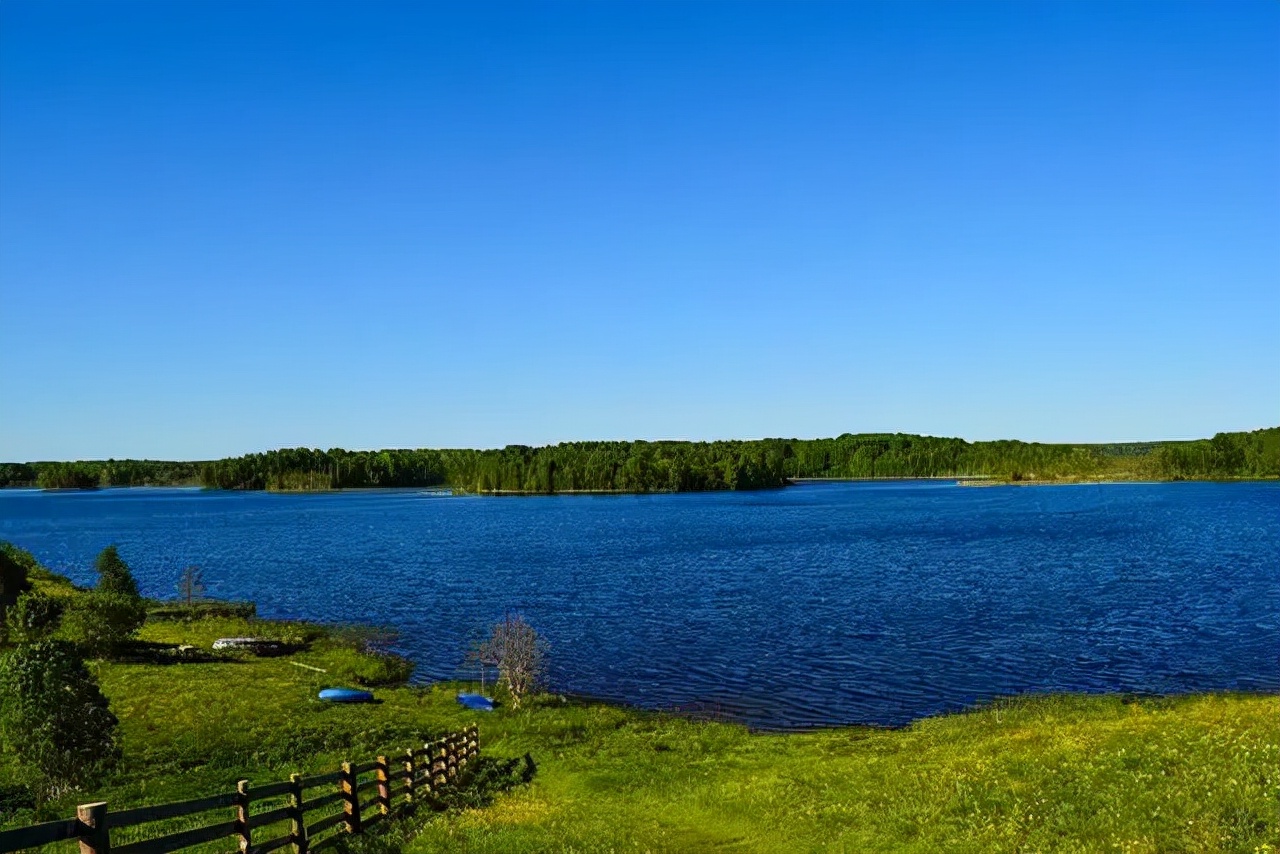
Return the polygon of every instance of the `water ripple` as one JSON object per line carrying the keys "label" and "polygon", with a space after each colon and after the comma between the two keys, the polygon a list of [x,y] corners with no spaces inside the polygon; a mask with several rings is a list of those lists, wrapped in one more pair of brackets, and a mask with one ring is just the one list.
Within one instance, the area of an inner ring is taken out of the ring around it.
{"label": "water ripple", "polygon": [[1164,692],[1222,689],[1280,690],[1280,558],[1280,484],[1178,484],[972,489],[936,482],[810,485],[764,494],[582,496],[518,499],[447,498],[421,491],[327,495],[223,494],[184,490],[110,490],[89,494],[0,492],[0,537],[20,544],[82,584],[92,580],[92,556],[116,541],[149,595],[171,596],[182,566],[200,565],[217,596],[252,598],[264,616],[371,622],[399,629],[398,645],[418,662],[418,679],[456,678],[467,645],[508,608],[520,608],[552,643],[553,680],[560,689],[660,708],[712,708],[762,727],[801,727],[853,722],[892,724],[1013,693],[1054,690]]}

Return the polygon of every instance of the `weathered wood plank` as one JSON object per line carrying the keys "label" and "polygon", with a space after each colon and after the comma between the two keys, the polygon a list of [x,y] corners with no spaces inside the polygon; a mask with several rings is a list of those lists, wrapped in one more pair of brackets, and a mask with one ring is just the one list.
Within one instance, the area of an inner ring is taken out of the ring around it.
{"label": "weathered wood plank", "polygon": [[290,840],[293,846],[294,854],[307,854],[308,844],[305,823],[304,791],[301,782],[302,778],[300,774],[291,774],[290,783],[291,790],[289,797],[290,823]]}
{"label": "weathered wood plank", "polygon": [[292,781],[284,781],[279,783],[267,784],[260,786],[250,787],[248,794],[252,800],[258,800],[291,794]]}
{"label": "weathered wood plank", "polygon": [[384,814],[390,812],[390,784],[391,776],[388,761],[386,755],[381,755],[376,758],[377,767],[375,771],[378,796],[377,800],[379,811]]}
{"label": "weathered wood plank", "polygon": [[81,824],[77,818],[56,820],[30,826],[0,831],[0,852],[11,852],[63,840],[77,838],[81,831]]}
{"label": "weathered wood plank", "polygon": [[237,830],[237,823],[234,819],[213,825],[170,834],[156,838],[112,847],[113,854],[163,854],[184,848],[230,836]]}
{"label": "weathered wood plank", "polygon": [[225,794],[179,802],[138,807],[109,813],[110,823],[113,828],[128,827],[148,822],[185,816],[213,809],[232,806],[236,803],[237,793],[232,792]]}
{"label": "weathered wood plank", "polygon": [[351,771],[352,774],[357,775],[368,773],[375,770],[379,765],[375,760],[368,762],[352,766]]}
{"label": "weathered wood plank", "polygon": [[403,790],[406,796],[406,800],[412,802],[416,780],[416,769],[415,752],[411,749],[407,749],[405,755],[403,762],[403,772],[402,774],[404,782]]}
{"label": "weathered wood plank", "polygon": [[344,761],[341,766],[340,790],[344,797],[343,809],[346,828],[347,832],[354,834],[360,833],[361,827],[361,814],[356,783],[357,777],[352,764]]}
{"label": "weathered wood plank", "polygon": [[251,833],[250,812],[251,798],[249,794],[249,782],[246,778],[237,782],[237,805],[236,834],[238,838],[238,850],[247,853],[252,846]]}
{"label": "weathered wood plank", "polygon": [[77,805],[77,817],[81,830],[78,841],[81,854],[109,854],[110,849],[108,807],[106,801]]}
{"label": "weathered wood plank", "polygon": [[300,781],[301,786],[305,789],[325,785],[336,784],[339,780],[341,776],[341,771],[335,771],[304,777]]}

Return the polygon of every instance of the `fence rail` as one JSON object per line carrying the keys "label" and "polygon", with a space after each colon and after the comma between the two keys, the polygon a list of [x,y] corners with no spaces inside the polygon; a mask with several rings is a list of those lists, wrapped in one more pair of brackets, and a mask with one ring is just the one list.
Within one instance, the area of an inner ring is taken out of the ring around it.
{"label": "fence rail", "polygon": [[[340,833],[358,833],[388,817],[398,804],[430,803],[460,780],[468,763],[479,755],[479,729],[474,725],[405,751],[395,762],[383,755],[364,763],[343,762],[339,770],[305,777],[294,773],[289,780],[253,786],[246,780],[239,781],[235,791],[192,800],[109,811],[105,801],[78,806],[76,817],[0,831],[0,854],[5,854],[68,840],[78,840],[81,854],[160,854],[232,837],[242,854],[263,854],[290,846],[296,854],[321,851]],[[112,846],[111,831],[225,809],[220,816],[205,816],[203,825]],[[288,821],[289,832],[258,842],[254,841],[254,831]],[[283,799],[284,803],[253,814],[253,803]],[[321,810],[341,805],[341,810],[316,818],[308,818]],[[324,788],[330,791],[307,796],[307,792]]]}

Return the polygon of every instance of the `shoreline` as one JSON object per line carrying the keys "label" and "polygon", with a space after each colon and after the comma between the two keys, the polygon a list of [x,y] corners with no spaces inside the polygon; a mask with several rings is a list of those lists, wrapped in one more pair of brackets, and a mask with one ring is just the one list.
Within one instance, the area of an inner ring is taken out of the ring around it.
{"label": "shoreline", "polygon": [[136,490],[178,490],[190,492],[296,495],[374,494],[385,493],[438,493],[456,497],[546,497],[562,495],[640,496],[770,492],[797,486],[832,483],[863,483],[920,481],[939,482],[953,481],[959,487],[1097,485],[1203,483],[1239,484],[1280,482],[1280,477],[1182,477],[1162,478],[1113,476],[1095,479],[1071,476],[1056,478],[1031,478],[1013,479],[998,475],[935,475],[931,476],[914,476],[791,478],[776,486],[744,489],[676,490],[612,490],[570,489],[547,491],[505,490],[469,490],[443,485],[368,487],[345,487],[317,489],[230,489],[187,484],[160,485],[156,484],[99,486],[78,488],[44,488],[33,485],[8,485],[0,487],[0,492],[25,492],[47,494],[81,494]]}

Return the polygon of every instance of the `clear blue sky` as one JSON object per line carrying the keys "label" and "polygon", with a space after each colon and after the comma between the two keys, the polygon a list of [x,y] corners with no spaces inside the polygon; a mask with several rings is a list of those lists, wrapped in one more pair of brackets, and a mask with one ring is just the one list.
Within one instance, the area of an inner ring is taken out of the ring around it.
{"label": "clear blue sky", "polygon": [[811,437],[869,430],[1075,442],[1197,436],[1280,423],[1280,3],[616,4],[423,7],[419,4],[6,2],[0,5],[0,459],[120,457],[204,458],[284,446],[492,446],[582,439]]}

